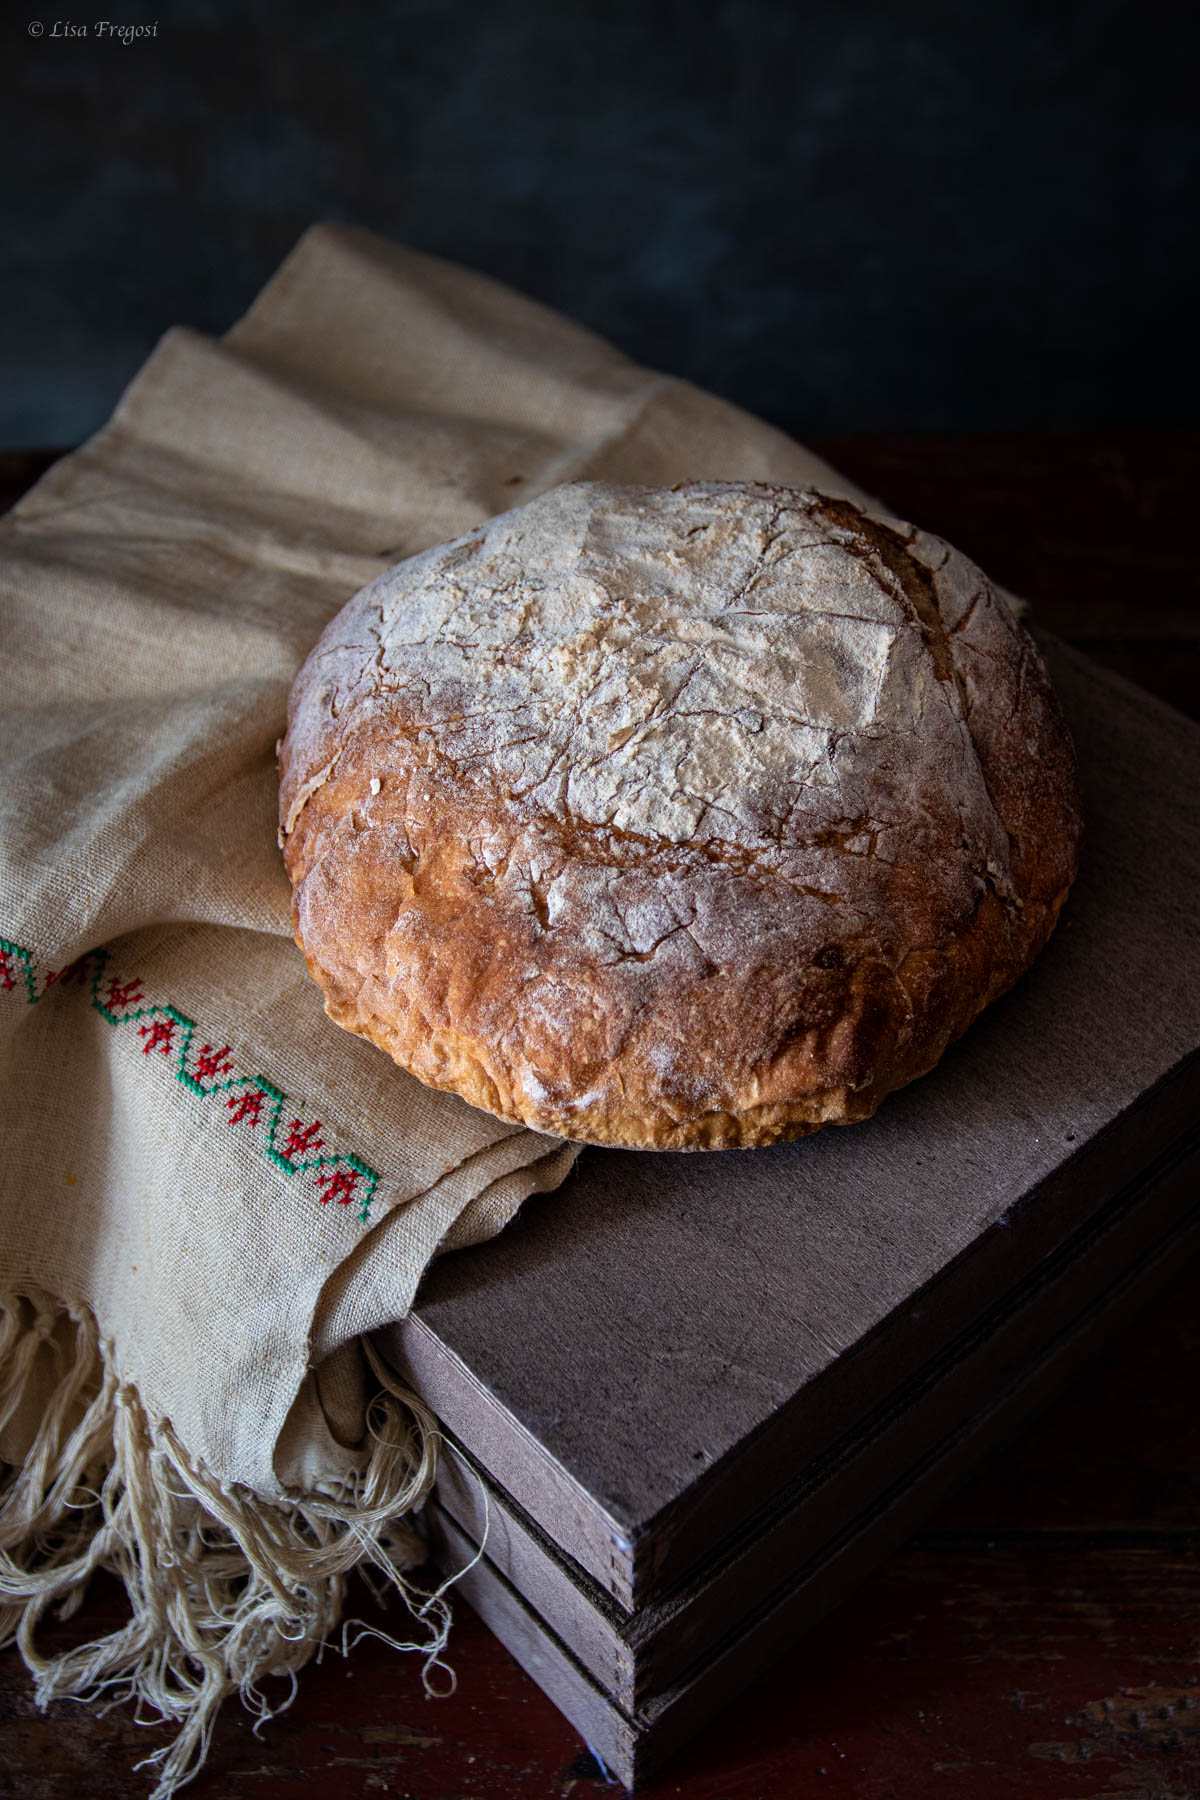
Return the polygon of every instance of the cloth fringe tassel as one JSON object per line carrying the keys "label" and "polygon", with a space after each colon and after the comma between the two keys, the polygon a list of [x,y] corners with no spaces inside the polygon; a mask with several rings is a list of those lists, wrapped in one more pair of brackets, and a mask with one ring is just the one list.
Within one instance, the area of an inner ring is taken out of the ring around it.
{"label": "cloth fringe tassel", "polygon": [[[451,1618],[442,1587],[430,1595],[409,1586],[402,1573],[424,1562],[424,1546],[402,1520],[427,1495],[435,1472],[438,1437],[434,1418],[415,1397],[398,1388],[364,1343],[381,1388],[367,1416],[372,1445],[366,1468],[339,1491],[270,1502],[243,1488],[225,1488],[189,1456],[166,1421],[151,1424],[136,1388],[119,1380],[90,1310],[28,1295],[0,1297],[0,1439],[21,1409],[50,1389],[21,1468],[0,1466],[0,1646],[15,1642],[33,1677],[39,1706],[58,1699],[132,1701],[180,1727],[174,1741],[137,1766],[159,1768],[153,1800],[164,1800],[200,1771],[224,1697],[237,1690],[260,1724],[292,1703],[298,1670],[319,1653],[340,1622],[347,1575],[360,1566],[374,1587],[398,1590],[424,1637],[404,1643],[361,1621],[357,1632],[423,1654],[426,1688],[435,1667],[454,1678],[441,1659]],[[113,1572],[125,1584],[132,1616],[120,1630],[56,1655],[43,1656],[35,1646],[36,1627],[50,1608],[63,1620],[78,1609],[94,1571]],[[280,1700],[269,1699],[258,1685],[268,1675],[291,1679]],[[343,1654],[354,1626],[342,1630]]]}

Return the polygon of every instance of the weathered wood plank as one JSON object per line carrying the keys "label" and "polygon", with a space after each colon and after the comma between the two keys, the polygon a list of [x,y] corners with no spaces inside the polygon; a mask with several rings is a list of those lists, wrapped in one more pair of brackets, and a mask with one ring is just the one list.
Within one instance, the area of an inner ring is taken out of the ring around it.
{"label": "weathered wood plank", "polygon": [[[444,1457],[432,1517],[436,1543],[453,1542],[445,1567],[459,1568],[485,1538],[488,1565],[531,1607],[620,1710],[636,1718],[674,1683],[696,1679],[696,1669],[755,1612],[769,1611],[790,1587],[789,1630],[806,1628],[888,1542],[894,1542],[947,1485],[1059,1386],[1141,1300],[1136,1285],[1168,1281],[1183,1245],[1196,1242],[1200,1142],[1193,1132],[1190,1154],[1176,1154],[1154,1180],[1138,1184],[1082,1242],[1068,1245],[960,1343],[896,1392],[825,1458],[803,1469],[764,1515],[660,1602],[626,1614],[554,1547],[518,1509],[456,1455]],[[873,1520],[888,1492],[899,1518],[881,1531]],[[904,1487],[922,1483],[925,1496],[915,1506]],[[922,1474],[929,1462],[949,1465],[944,1473]],[[831,1579],[831,1558],[847,1571]]]}

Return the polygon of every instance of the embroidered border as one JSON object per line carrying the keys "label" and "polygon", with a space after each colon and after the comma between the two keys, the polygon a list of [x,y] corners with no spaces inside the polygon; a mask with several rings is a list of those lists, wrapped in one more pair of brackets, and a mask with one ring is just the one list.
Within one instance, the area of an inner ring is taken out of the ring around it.
{"label": "embroidered border", "polygon": [[365,1224],[380,1176],[354,1153],[324,1154],[321,1120],[303,1121],[298,1112],[285,1124],[285,1113],[292,1112],[286,1093],[262,1075],[244,1075],[234,1066],[232,1046],[196,1042],[199,1025],[171,1004],[151,1004],[145,996],[141,977],[126,981],[108,973],[111,957],[107,949],[92,950],[64,969],[48,971],[39,985],[34,952],[0,936],[0,991],[24,990],[28,1005],[38,1004],[55,984],[90,982],[91,1006],[114,1029],[135,1023],[143,1055],[161,1054],[169,1059],[175,1081],[203,1100],[225,1095],[226,1125],[242,1125],[259,1134],[256,1140],[268,1160],[288,1176],[311,1174],[319,1191],[320,1204],[358,1205],[358,1219]]}

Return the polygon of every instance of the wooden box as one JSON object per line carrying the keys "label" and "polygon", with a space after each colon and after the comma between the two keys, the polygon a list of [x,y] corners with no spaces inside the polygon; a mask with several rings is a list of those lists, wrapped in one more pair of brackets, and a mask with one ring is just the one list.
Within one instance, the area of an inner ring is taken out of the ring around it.
{"label": "wooden box", "polygon": [[897,1542],[1168,1277],[1200,1237],[1200,728],[1061,645],[1044,645],[1079,749],[1088,835],[1082,872],[1051,945],[1015,990],[987,1012],[931,1075],[890,1099],[873,1121],[770,1150],[698,1155],[587,1150],[562,1190],[531,1202],[502,1239],[436,1264],[409,1319],[382,1335],[386,1355],[443,1419],[450,1442],[427,1521],[441,1560],[459,1569],[483,1549],[460,1589],[574,1723],[613,1775],[631,1787]]}

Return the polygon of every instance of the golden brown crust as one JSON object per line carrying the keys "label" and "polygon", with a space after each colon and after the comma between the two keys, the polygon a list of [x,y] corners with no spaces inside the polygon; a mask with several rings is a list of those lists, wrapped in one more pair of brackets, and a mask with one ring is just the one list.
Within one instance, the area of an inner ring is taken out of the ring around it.
{"label": "golden brown crust", "polygon": [[867,1117],[888,1093],[931,1068],[947,1045],[1026,968],[1048,937],[1074,875],[1081,831],[1070,742],[1036,649],[979,571],[934,538],[900,532],[843,501],[754,484],[693,484],[666,492],[577,483],[392,571],[349,604],[322,639],[295,682],[281,759],[281,826],[299,941],[334,1020],[379,1044],[422,1080],[512,1120],[583,1141],[670,1149],[748,1147]]}

